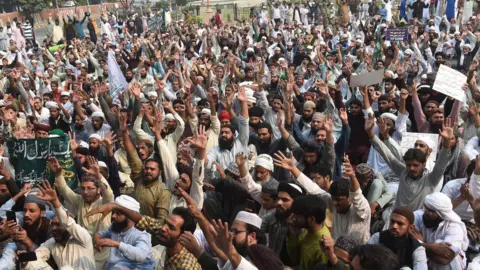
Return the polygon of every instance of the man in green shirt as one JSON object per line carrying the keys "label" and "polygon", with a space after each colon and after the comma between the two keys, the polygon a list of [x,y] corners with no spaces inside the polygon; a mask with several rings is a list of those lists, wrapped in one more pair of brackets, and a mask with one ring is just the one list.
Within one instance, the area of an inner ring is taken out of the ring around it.
{"label": "man in green shirt", "polygon": [[321,263],[326,263],[328,259],[326,255],[321,251],[319,243],[325,235],[330,237],[330,232],[324,224],[326,216],[326,206],[322,199],[314,195],[299,196],[295,199],[292,205],[291,210],[293,214],[292,223],[289,228],[286,241],[288,254],[293,265],[299,265],[299,270],[308,270],[313,269],[316,264]]}

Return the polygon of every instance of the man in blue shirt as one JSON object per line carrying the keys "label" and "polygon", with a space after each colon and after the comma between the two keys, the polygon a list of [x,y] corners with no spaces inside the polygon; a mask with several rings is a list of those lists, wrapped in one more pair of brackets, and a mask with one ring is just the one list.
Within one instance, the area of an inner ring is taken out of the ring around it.
{"label": "man in blue shirt", "polygon": [[[134,227],[135,223],[129,219],[118,210],[112,210],[112,224],[107,231],[103,231],[95,234],[95,247],[98,249],[105,247],[112,247],[110,255],[104,269],[154,269],[155,265],[152,255],[151,237],[149,233],[138,230]],[[115,203],[120,206],[136,212],[140,211],[140,205],[136,200],[129,196],[125,195],[121,195],[115,199]]]}

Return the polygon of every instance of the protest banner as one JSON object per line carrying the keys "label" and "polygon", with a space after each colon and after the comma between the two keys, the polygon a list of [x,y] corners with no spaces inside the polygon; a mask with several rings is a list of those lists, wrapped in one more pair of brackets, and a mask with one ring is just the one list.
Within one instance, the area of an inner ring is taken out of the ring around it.
{"label": "protest banner", "polygon": [[60,165],[64,170],[63,174],[68,185],[72,188],[76,188],[77,184],[77,178],[75,172],[69,138],[66,135],[62,137],[32,139],[14,139],[7,141],[10,157],[10,161],[15,169],[15,179],[19,187],[26,183],[35,184],[43,180],[49,180],[50,184],[54,182],[54,175],[51,173],[46,161],[50,157],[56,157]]}
{"label": "protest banner", "polygon": [[441,65],[437,73],[435,81],[433,86],[433,90],[437,91],[462,102],[466,100],[466,96],[465,91],[461,88],[466,82],[467,78],[464,74],[445,65]]}
{"label": "protest banner", "polygon": [[108,80],[110,91],[110,95],[114,100],[118,100],[118,97],[119,93],[123,92],[127,87],[127,82],[117,62],[116,62],[114,53],[111,49],[108,53]]}
{"label": "protest banner", "polygon": [[360,74],[358,75],[352,75],[350,79],[350,87],[357,87],[373,85],[381,83],[384,77],[384,71],[383,69],[381,70],[377,70],[372,72]]}
{"label": "protest banner", "polygon": [[404,41],[408,40],[408,29],[406,28],[388,28],[386,34],[386,40],[395,41]]}
{"label": "protest banner", "polygon": [[401,147],[401,151],[402,155],[409,149],[414,147],[416,141],[419,140],[429,139],[436,143],[434,148],[433,146],[432,152],[429,157],[432,161],[435,161],[437,156],[438,148],[437,143],[438,145],[439,136],[438,134],[428,133],[418,133],[406,132],[402,134],[402,139],[400,147]]}

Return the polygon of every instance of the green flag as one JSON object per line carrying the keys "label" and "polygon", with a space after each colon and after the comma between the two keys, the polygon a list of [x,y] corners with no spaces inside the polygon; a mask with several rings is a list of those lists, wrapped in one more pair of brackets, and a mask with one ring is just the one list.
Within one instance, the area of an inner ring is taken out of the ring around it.
{"label": "green flag", "polygon": [[47,164],[48,157],[56,157],[59,163],[64,170],[64,176],[67,183],[72,189],[76,188],[78,184],[73,161],[69,138],[66,134],[65,136],[48,138],[32,139],[12,139],[7,141],[10,157],[10,161],[15,169],[15,178],[17,185],[22,186],[26,183],[30,183],[35,184],[43,180],[48,180],[53,184],[55,176],[51,173]]}

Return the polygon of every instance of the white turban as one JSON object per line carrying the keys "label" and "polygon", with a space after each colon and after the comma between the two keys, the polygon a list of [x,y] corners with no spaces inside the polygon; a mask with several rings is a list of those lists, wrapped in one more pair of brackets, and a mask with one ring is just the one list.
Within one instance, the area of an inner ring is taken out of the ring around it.
{"label": "white turban", "polygon": [[45,103],[45,107],[48,109],[54,109],[52,108],[58,109],[59,107],[57,103],[53,101],[49,101]]}
{"label": "white turban", "polygon": [[431,138],[427,137],[423,138],[418,139],[418,141],[421,141],[425,143],[430,149],[434,149],[436,147],[437,143],[432,140]]}
{"label": "white turban", "polygon": [[270,155],[266,154],[261,154],[260,156],[259,154],[255,160],[254,166],[260,166],[272,172],[274,171],[274,166],[273,159]]}
{"label": "white turban", "polygon": [[133,198],[127,195],[121,195],[115,199],[115,203],[118,205],[133,211],[138,212],[140,211],[140,205],[138,201],[137,201]]}
{"label": "white turban", "polygon": [[462,250],[467,250],[469,242],[466,229],[464,224],[459,216],[453,211],[453,207],[452,203],[450,199],[446,194],[440,192],[436,192],[429,195],[427,195],[424,201],[424,205],[428,208],[434,211],[443,219],[447,227],[449,222],[459,224],[462,229],[464,233],[464,238],[462,244]]}
{"label": "white turban", "polygon": [[91,117],[99,117],[103,119],[105,119],[105,116],[103,112],[102,112],[97,111],[93,112]]}
{"label": "white turban", "polygon": [[206,108],[203,108],[200,113],[201,114],[206,114],[211,115],[211,110]]}
{"label": "white turban", "polygon": [[169,113],[165,115],[165,119],[171,120],[175,120],[175,118],[173,114]]}

